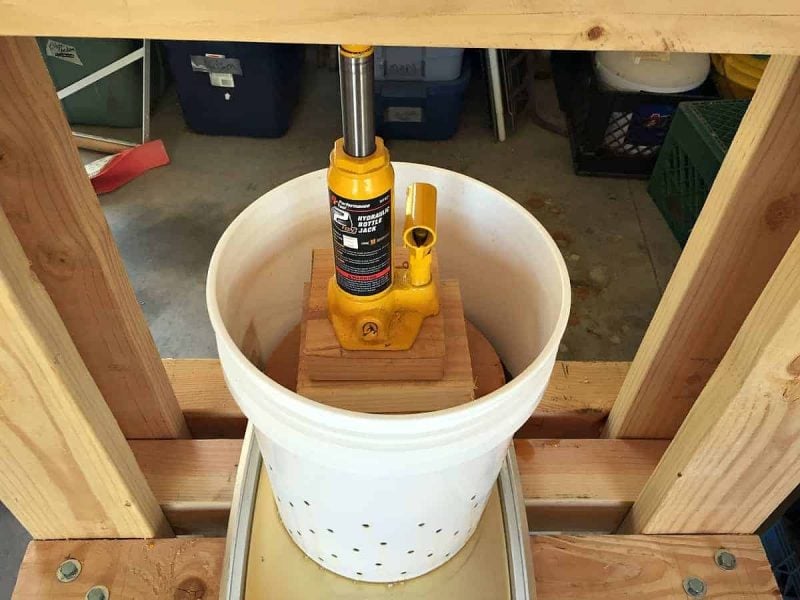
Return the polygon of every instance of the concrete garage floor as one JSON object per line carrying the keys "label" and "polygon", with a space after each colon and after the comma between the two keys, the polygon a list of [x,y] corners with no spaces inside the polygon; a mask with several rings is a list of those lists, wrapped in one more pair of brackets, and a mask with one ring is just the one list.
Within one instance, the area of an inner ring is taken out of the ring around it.
{"label": "concrete garage floor", "polygon": [[[194,134],[185,127],[174,91],[162,99],[152,119],[153,138],[163,139],[173,163],[148,173],[100,199],[161,355],[167,357],[212,357],[217,354],[205,306],[204,285],[208,262],[217,239],[235,216],[260,195],[288,179],[325,166],[332,141],[340,135],[337,74],[309,66],[301,101],[287,136],[274,140],[210,137]],[[474,76],[459,133],[447,142],[389,141],[393,160],[425,163],[459,171],[490,184],[517,200],[540,220],[557,241],[565,257],[573,287],[573,310],[558,358],[578,360],[631,360],[681,251],[645,190],[645,182],[617,179],[583,178],[573,176],[567,139],[537,126],[524,114],[517,129],[504,144],[495,142],[490,126],[484,82]],[[0,504],[0,598],[9,598],[28,536]],[[550,81],[534,82],[538,112],[549,119],[559,118]]]}

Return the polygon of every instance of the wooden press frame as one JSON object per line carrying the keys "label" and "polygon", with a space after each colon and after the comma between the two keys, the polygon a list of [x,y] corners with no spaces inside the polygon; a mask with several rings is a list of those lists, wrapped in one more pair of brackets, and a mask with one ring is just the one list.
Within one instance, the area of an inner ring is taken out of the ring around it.
{"label": "wooden press frame", "polygon": [[[57,583],[54,572],[63,557],[73,556],[118,598],[214,597],[225,543],[220,537],[176,538],[173,534],[219,530],[228,512],[245,421],[226,391],[217,360],[162,360],[158,355],[96,197],[86,177],[51,82],[31,35],[53,35],[337,43],[347,38],[364,43],[485,47],[769,53],[774,54],[637,354],[631,363],[559,362],[544,401],[515,442],[532,530],[591,533],[531,536],[538,599],[685,598],[682,579],[696,575],[708,583],[708,598],[774,598],[775,585],[755,532],[800,482],[800,116],[800,4],[795,0],[528,0],[366,1],[354,12],[349,4],[324,0],[205,2],[132,0],[115,5],[96,1],[12,0],[0,4],[0,79],[0,415],[0,497],[34,537],[22,565],[15,598],[83,598],[78,586]],[[719,547],[729,548],[740,560],[736,571],[722,571],[713,562]]]}

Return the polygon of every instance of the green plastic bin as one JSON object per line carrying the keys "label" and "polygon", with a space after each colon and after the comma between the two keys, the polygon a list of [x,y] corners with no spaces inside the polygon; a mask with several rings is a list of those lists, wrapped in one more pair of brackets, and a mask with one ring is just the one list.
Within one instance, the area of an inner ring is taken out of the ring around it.
{"label": "green plastic bin", "polygon": [[[142,61],[138,60],[131,64],[64,99],[62,104],[68,120],[72,124],[77,124],[119,127],[140,127],[142,120]],[[42,37],[37,40],[46,65],[57,89],[61,89],[142,47],[143,40],[52,37]],[[151,100],[155,101],[163,92],[166,85],[166,73],[161,45],[153,42],[151,46]]]}
{"label": "green plastic bin", "polygon": [[648,186],[648,191],[669,225],[673,233],[682,246],[686,243],[703,206],[719,169],[749,104],[749,100],[721,100],[717,101],[684,102],[680,104],[661,150]]}

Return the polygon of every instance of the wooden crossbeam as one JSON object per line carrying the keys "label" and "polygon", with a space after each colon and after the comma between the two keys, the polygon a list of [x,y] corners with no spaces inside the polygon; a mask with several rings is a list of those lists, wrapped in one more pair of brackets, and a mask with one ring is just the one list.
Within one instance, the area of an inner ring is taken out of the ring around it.
{"label": "wooden crossbeam", "polygon": [[[624,597],[642,600],[686,600],[681,582],[688,576],[700,577],[708,586],[707,600],[773,600],[780,597],[759,539],[753,536],[531,536],[537,600],[617,600]],[[183,600],[218,597],[225,541],[220,538],[179,538],[146,542],[128,540],[31,542],[23,560],[12,600],[82,600],[90,585],[107,585],[112,600]],[[54,571],[66,556],[82,562],[82,571],[76,583],[64,584],[57,581]],[[737,568],[732,571],[722,571],[714,562],[714,554],[720,547],[730,550],[737,557]],[[264,564],[262,568],[280,568],[280,565]]]}
{"label": "wooden crossbeam", "polygon": [[722,358],[753,305],[800,228],[800,106],[800,58],[772,56],[754,98],[723,163],[700,216],[647,331],[608,420],[607,434],[612,437],[671,439]]}
{"label": "wooden crossbeam", "polygon": [[[553,374],[543,398],[535,413],[519,432],[519,437],[556,438],[593,438],[598,437],[627,371],[628,362],[593,362],[557,361]],[[227,390],[218,359],[164,359],[164,365],[193,436],[199,438],[242,438],[247,421]],[[480,397],[503,376],[502,366],[486,340],[475,327],[468,323],[467,331],[472,358],[472,367],[477,386],[476,396]],[[284,357],[283,363],[270,375],[287,387],[293,388],[290,382],[297,367],[297,349],[299,342],[299,329],[294,329],[272,357]]]}
{"label": "wooden crossbeam", "polygon": [[[612,532],[618,527],[638,496],[667,446],[666,442],[655,440],[517,440],[514,445],[531,531],[573,531]],[[145,440],[130,442],[133,452],[150,486],[176,533],[200,533],[222,535],[225,531],[242,440],[218,440]]]}
{"label": "wooden crossbeam", "polygon": [[171,534],[170,529],[116,422],[76,349],[48,294],[32,270],[4,214],[0,210],[0,499],[15,515],[34,538],[99,537],[151,537]]}
{"label": "wooden crossbeam", "polygon": [[96,195],[83,168],[61,106],[34,38],[0,38],[0,167],[0,205],[7,216],[34,270],[53,302],[80,355],[127,438],[165,438],[188,437],[187,428],[160,361],[159,356]]}
{"label": "wooden crossbeam", "polygon": [[703,391],[634,505],[623,526],[623,531],[639,533],[753,533],[800,483],[800,234],[794,241],[747,318],[724,358]]}
{"label": "wooden crossbeam", "polygon": [[709,0],[703,2],[648,0],[577,0],[567,3],[557,0],[518,2],[511,0],[401,1],[365,0],[355,8],[318,0],[290,3],[273,0],[239,0],[232,5],[221,3],[193,3],[183,0],[127,2],[120,10],[107,10],[108,6],[98,0],[85,0],[67,5],[56,0],[13,0],[0,3],[0,35],[49,35],[132,38],[226,40],[341,44],[344,37],[366,43],[391,45],[608,50],[626,50],[800,54],[800,9],[794,0],[770,0],[762,2]]}

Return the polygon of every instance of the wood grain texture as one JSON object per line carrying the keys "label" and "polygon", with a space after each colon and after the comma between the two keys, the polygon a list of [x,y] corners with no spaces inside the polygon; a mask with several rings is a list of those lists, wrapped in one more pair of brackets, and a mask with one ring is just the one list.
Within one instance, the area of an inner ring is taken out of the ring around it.
{"label": "wood grain texture", "polygon": [[776,55],[771,59],[749,109],[728,152],[695,227],[647,331],[608,420],[607,436],[614,437],[671,439],[731,343],[744,320],[800,228],[800,98],[800,59]]}
{"label": "wood grain texture", "polygon": [[8,0],[0,4],[0,35],[43,35],[133,38],[227,40],[340,44],[342,32],[365,43],[391,45],[609,50],[629,50],[800,54],[800,9],[794,0],[771,0],[757,4],[743,0],[708,0],[702,3],[678,0],[666,4],[660,0],[575,0],[567,4],[558,0],[504,0],[398,1],[365,0],[356,8],[315,0],[289,4],[275,0],[237,0],[234,4],[190,3],[185,0],[118,2],[110,6],[95,0],[86,0],[68,5],[52,0]]}
{"label": "wood grain texture", "polygon": [[616,530],[635,501],[656,466],[667,446],[667,442],[658,440],[527,440],[517,439],[514,443],[530,531],[573,531],[612,532]]}
{"label": "wood grain texture", "polygon": [[153,493],[176,534],[225,535],[241,448],[243,440],[225,439],[204,440],[139,440],[130,442],[131,449]]}
{"label": "wood grain texture", "polygon": [[[518,431],[517,438],[594,438],[598,437],[630,363],[557,361],[548,387],[532,418]],[[240,438],[244,435],[246,420],[225,385],[218,359],[163,359],[166,370],[193,436],[197,438]],[[502,365],[490,342],[467,320],[467,333],[477,398],[501,386],[504,378]],[[299,324],[282,341],[267,362],[267,374],[287,389],[294,389],[296,377],[299,336]]]}
{"label": "wood grain texture", "polygon": [[528,438],[554,437],[565,438],[594,438],[599,437],[612,407],[627,373],[630,363],[626,362],[597,362],[557,361],[542,400],[531,419],[517,432],[517,437]]}
{"label": "wood grain texture", "polygon": [[49,296],[33,271],[4,214],[0,211],[0,470],[0,498],[34,538],[101,537],[151,537],[170,534],[169,527],[114,418],[79,355]]}
{"label": "wood grain texture", "polygon": [[[444,376],[439,380],[433,381],[408,380],[404,381],[311,381],[304,363],[301,344],[297,378],[297,393],[321,403],[344,409],[372,413],[405,413],[438,410],[463,404],[474,399],[474,383],[460,291],[457,281],[444,280],[440,282],[440,306],[444,322],[447,351]],[[309,311],[315,310],[309,302]],[[303,330],[301,325],[301,341],[303,336]]]}
{"label": "wood grain texture", "polygon": [[[442,310],[436,315],[426,318],[412,347],[403,351],[360,350],[354,351],[345,350],[340,345],[333,327],[328,317],[328,290],[329,282],[334,273],[334,259],[333,248],[313,249],[311,274],[304,316],[304,332],[300,350],[300,360],[309,378],[315,381],[380,381],[439,380],[444,378],[446,363],[444,314]],[[395,269],[408,261],[408,248],[395,248],[392,258]],[[434,253],[432,271],[434,285],[439,285],[438,262]]]}
{"label": "wood grain texture", "polygon": [[189,437],[186,425],[161,363],[154,343],[95,194],[79,158],[72,135],[35,41],[27,38],[0,38],[0,173],[0,202],[38,277],[52,299],[81,356],[127,438],[164,438]]}
{"label": "wood grain texture", "polygon": [[[225,538],[179,538],[151,540],[39,541],[30,543],[20,569],[12,600],[84,600],[87,590],[94,585],[105,585],[108,589],[111,600],[184,600],[217,599],[220,593],[220,581],[225,544]],[[61,583],[55,578],[55,570],[66,557],[77,559],[82,565],[82,572],[75,581],[67,584]]]}
{"label": "wood grain texture", "polygon": [[[531,536],[537,600],[686,600],[681,581],[689,575],[700,577],[708,584],[707,600],[781,600],[771,570],[758,538],[749,536]],[[180,538],[147,542],[122,540],[31,542],[23,560],[12,600],[83,600],[87,587],[92,584],[107,585],[113,600],[195,600],[218,597],[225,539]],[[70,584],[59,584],[53,573],[66,556],[81,560],[84,569],[77,581]],[[723,571],[714,564],[714,554],[722,546],[737,555],[737,570]]]}
{"label": "wood grain texture", "polygon": [[[701,578],[707,585],[706,600],[780,600],[780,595],[759,538],[754,536],[531,536],[537,600],[618,600],[625,598],[640,600],[686,600],[687,596],[682,587],[682,581],[689,576]],[[737,557],[737,569],[730,571],[721,570],[714,562],[715,551],[725,547]]]}
{"label": "wood grain texture", "polygon": [[800,239],[798,235],[770,280],[719,366],[699,397],[623,524],[623,531],[637,533],[753,533],[800,483]]}

